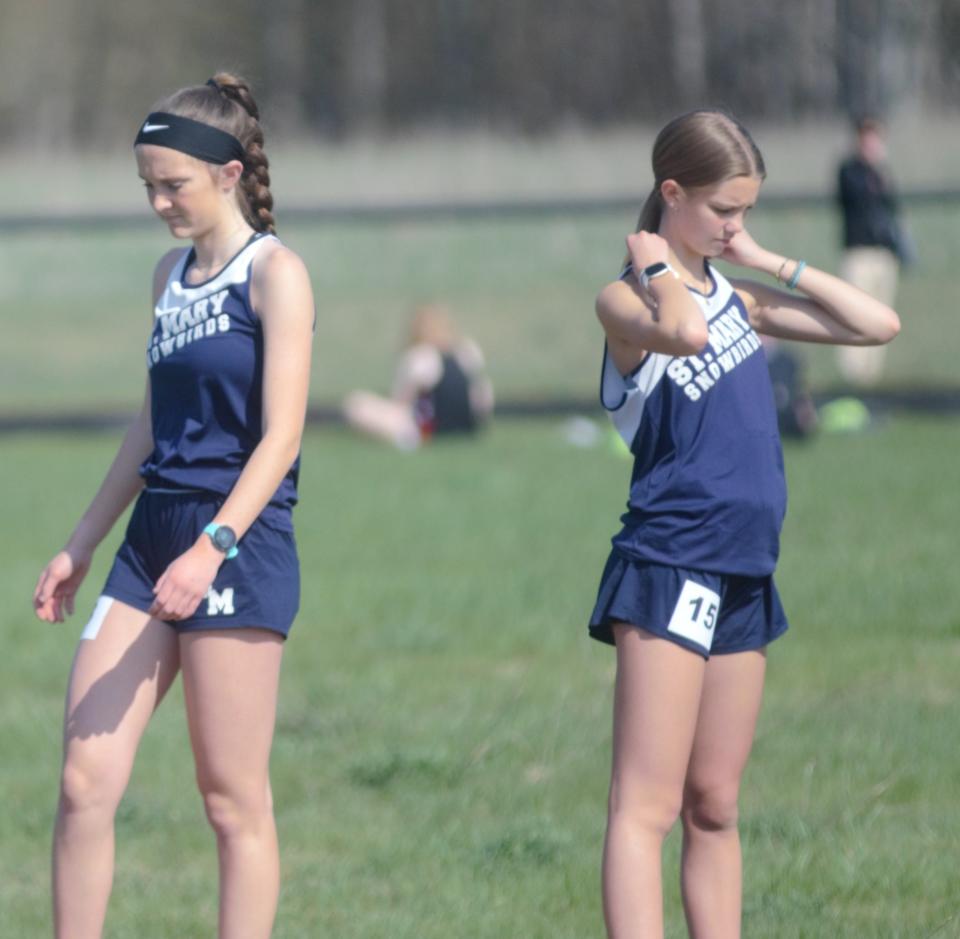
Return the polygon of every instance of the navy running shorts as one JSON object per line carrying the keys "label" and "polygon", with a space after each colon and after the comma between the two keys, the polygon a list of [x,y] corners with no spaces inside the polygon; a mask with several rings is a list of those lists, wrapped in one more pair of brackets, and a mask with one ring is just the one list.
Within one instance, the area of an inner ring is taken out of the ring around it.
{"label": "navy running shorts", "polygon": [[667,639],[707,658],[712,654],[726,654],[761,649],[785,632],[789,627],[772,576],[756,577],[717,574],[633,560],[614,550],[607,561],[589,627],[590,636],[600,641],[615,645],[612,625],[619,622],[641,628],[655,636]]}
{"label": "navy running shorts", "polygon": [[[208,593],[190,619],[168,621],[178,632],[232,628],[261,628],[287,637],[299,606],[300,577],[294,532],[259,518],[238,541],[238,555],[223,562]],[[103,588],[103,598],[113,598],[147,613],[154,600],[153,587],[170,563],[198,540],[205,526],[211,522],[225,498],[218,494],[194,491],[182,492],[146,490],[138,497],[123,540]],[[97,606],[105,614],[103,602]]]}

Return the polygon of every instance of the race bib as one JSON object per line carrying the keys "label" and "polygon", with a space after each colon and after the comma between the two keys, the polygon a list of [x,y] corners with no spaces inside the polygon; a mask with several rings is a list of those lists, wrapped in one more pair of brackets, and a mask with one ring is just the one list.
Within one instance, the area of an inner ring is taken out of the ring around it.
{"label": "race bib", "polygon": [[668,631],[692,641],[703,647],[708,653],[712,644],[720,602],[720,596],[708,588],[691,580],[686,580],[668,625]]}

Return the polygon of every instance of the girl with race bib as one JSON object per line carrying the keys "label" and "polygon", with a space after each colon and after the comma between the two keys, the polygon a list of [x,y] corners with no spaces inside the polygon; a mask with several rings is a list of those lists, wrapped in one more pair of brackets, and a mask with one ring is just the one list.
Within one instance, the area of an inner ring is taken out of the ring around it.
{"label": "girl with race bib", "polygon": [[[606,566],[590,624],[590,635],[617,648],[612,769],[603,864],[604,913],[609,937],[662,938],[661,845],[679,816],[683,827],[681,888],[689,933],[696,939],[737,939],[741,920],[741,861],[737,822],[739,783],[752,743],[762,695],[767,645],[788,628],[773,579],[787,495],[771,385],[758,334],[808,342],[866,346],[889,342],[899,331],[899,318],[888,306],[796,257],[765,249],[743,227],[765,177],[763,158],[747,130],[723,111],[700,110],[675,118],[660,131],[653,148],[654,187],[643,208],[637,231],[627,237],[628,258],[620,277],[601,291],[595,306],[606,337],[600,398],[634,457],[628,505]],[[749,278],[725,278],[710,262],[720,259],[753,275],[766,275],[782,287]]]}

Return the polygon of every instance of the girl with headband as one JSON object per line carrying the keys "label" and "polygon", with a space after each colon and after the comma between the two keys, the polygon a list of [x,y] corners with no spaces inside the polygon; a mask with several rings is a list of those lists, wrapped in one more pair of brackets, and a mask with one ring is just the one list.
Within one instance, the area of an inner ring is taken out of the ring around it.
{"label": "girl with headband", "polygon": [[269,175],[257,107],[244,80],[221,73],[206,84],[177,91],[146,117],[135,140],[136,161],[151,205],[176,238],[192,241],[192,247],[170,251],[158,262],[153,279],[154,312],[146,354],[148,378],[144,402],[98,491],[63,548],[42,571],[33,598],[40,619],[62,622],[91,563],[93,552],[132,500],[136,500],[123,542],[77,649],[66,699],[63,766],[53,852],[54,919],[57,939],[94,939],[102,934],[113,872],[115,811],[126,787],[141,735],[178,672],[182,673],[185,705],[198,783],[220,855],[220,939],[268,937],[274,920],[279,890],[278,850],[268,774],[282,650],[299,603],[299,570],[291,516],[297,497],[299,453],[307,400],[314,312],[309,278],[302,261],[275,236]]}
{"label": "girl with headband", "polygon": [[[758,246],[743,226],[766,174],[761,154],[745,128],[723,112],[704,110],[681,115],[663,128],[653,146],[654,188],[643,208],[637,232],[628,236],[625,270],[597,297],[597,312],[606,336],[601,398],[635,458],[627,509],[602,578],[590,625],[591,636],[616,646],[612,768],[603,869],[604,912],[610,937],[662,938],[661,845],[679,816],[683,824],[682,893],[690,936],[735,939],[741,934],[741,864],[736,812],[740,780],[752,743],[764,683],[766,646],[788,628],[773,580],[786,494],[774,399],[758,333],[785,339],[864,346],[889,342],[900,330],[896,312],[842,281],[799,260]],[[739,277],[728,280],[710,262],[715,258],[774,279],[787,289]]]}

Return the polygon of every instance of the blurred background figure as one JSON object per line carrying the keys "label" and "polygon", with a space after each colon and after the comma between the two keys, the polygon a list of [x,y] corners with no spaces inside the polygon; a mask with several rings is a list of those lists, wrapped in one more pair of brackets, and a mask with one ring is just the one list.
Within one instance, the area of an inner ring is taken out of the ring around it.
{"label": "blurred background figure", "polygon": [[419,307],[413,313],[408,341],[398,364],[391,398],[362,390],[354,391],[347,396],[343,406],[344,416],[351,427],[405,450],[415,449],[435,436],[471,434],[477,431],[492,413],[494,400],[492,384],[485,374],[483,354],[475,341],[458,334],[450,314],[443,306],[432,304]]}
{"label": "blurred background figure", "polygon": [[818,428],[818,414],[807,381],[804,361],[790,343],[786,343],[769,336],[761,336],[760,340],[766,356],[776,409],[778,428],[782,437],[804,439],[810,437]]}
{"label": "blurred background figure", "polygon": [[[900,264],[911,260],[912,252],[899,217],[899,207],[886,163],[887,152],[883,123],[876,117],[864,116],[855,125],[855,152],[845,159],[839,167],[837,197],[842,212],[844,249],[840,271],[841,277],[887,305],[894,306]],[[885,345],[868,347],[837,347],[837,360],[842,376],[848,383],[860,386],[874,385],[882,375],[886,353]]]}

